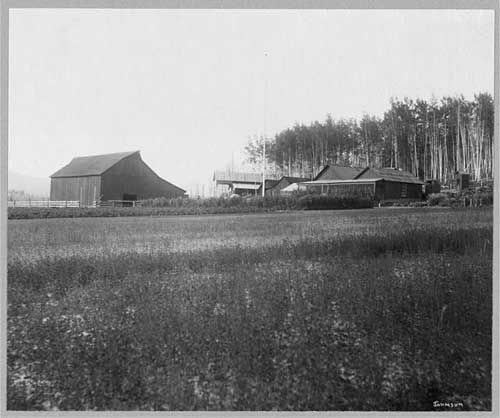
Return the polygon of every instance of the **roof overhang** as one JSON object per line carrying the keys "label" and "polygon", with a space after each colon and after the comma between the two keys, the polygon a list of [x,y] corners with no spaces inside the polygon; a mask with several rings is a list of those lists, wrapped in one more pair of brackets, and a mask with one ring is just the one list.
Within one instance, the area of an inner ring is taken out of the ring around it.
{"label": "roof overhang", "polygon": [[262,185],[258,183],[254,184],[244,183],[232,183],[233,187],[233,189],[239,189],[252,190],[256,190],[260,188],[261,186]]}

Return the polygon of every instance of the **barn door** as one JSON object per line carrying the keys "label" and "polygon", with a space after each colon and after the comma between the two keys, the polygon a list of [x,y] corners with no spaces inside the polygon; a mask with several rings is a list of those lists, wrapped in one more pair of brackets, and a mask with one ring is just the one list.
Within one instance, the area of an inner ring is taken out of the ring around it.
{"label": "barn door", "polygon": [[[124,193],[123,196],[122,200],[124,201],[123,204],[123,206],[133,206],[133,205],[132,201],[136,201],[137,199],[137,195],[135,194],[128,194]],[[127,201],[129,202],[124,202]]]}

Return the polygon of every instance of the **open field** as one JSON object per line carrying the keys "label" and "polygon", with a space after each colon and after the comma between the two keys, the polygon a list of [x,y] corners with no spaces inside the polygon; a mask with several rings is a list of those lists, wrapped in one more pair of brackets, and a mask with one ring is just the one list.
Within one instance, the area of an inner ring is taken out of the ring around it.
{"label": "open field", "polygon": [[319,211],[240,215],[223,215],[150,218],[146,217],[8,220],[8,409],[97,409],[190,410],[195,409],[262,410],[434,410],[433,401],[461,403],[458,409],[487,410],[491,408],[491,339],[492,209],[401,209],[386,208],[351,211]]}

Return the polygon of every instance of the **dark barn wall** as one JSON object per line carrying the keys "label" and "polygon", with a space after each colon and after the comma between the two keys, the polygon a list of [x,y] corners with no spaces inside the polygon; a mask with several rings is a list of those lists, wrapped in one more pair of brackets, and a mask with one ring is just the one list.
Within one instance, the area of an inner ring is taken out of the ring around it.
{"label": "dark barn wall", "polygon": [[61,201],[80,201],[80,204],[85,205],[92,205],[95,197],[98,201],[101,191],[101,185],[100,176],[85,176],[81,177],[67,177],[51,178],[50,200]]}
{"label": "dark barn wall", "polygon": [[102,200],[122,200],[124,194],[136,195],[138,200],[159,197],[166,197],[170,198],[183,196],[185,192],[179,188],[167,182],[156,175],[142,160],[138,153],[125,158],[103,173],[101,186],[102,194]]}

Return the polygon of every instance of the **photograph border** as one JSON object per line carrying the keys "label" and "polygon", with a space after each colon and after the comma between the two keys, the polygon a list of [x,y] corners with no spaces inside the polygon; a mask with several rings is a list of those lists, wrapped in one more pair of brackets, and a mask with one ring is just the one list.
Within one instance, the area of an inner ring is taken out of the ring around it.
{"label": "photograph border", "polygon": [[324,412],[174,412],[123,412],[119,411],[99,412],[66,412],[6,411],[7,367],[6,363],[7,351],[7,223],[8,161],[9,33],[9,11],[13,9],[30,8],[141,9],[364,9],[368,10],[387,9],[482,9],[493,10],[495,15],[494,44],[494,59],[495,65],[494,88],[495,122],[494,143],[494,164],[496,168],[494,175],[494,236],[493,251],[494,257],[493,272],[493,348],[492,411],[476,412],[453,412],[453,416],[496,417],[500,416],[499,401],[500,394],[499,377],[499,275],[500,233],[499,229],[500,207],[497,202],[500,197],[500,174],[498,164],[500,160],[500,142],[499,69],[499,0],[327,0],[231,0],[79,0],[0,0],[0,48],[1,52],[0,77],[0,253],[0,377],[0,417],[52,416],[142,416],[151,414],[165,416],[253,416],[257,415],[274,416],[291,416],[307,414],[309,416],[371,416],[433,416],[442,412],[354,412],[350,413],[338,411]]}

